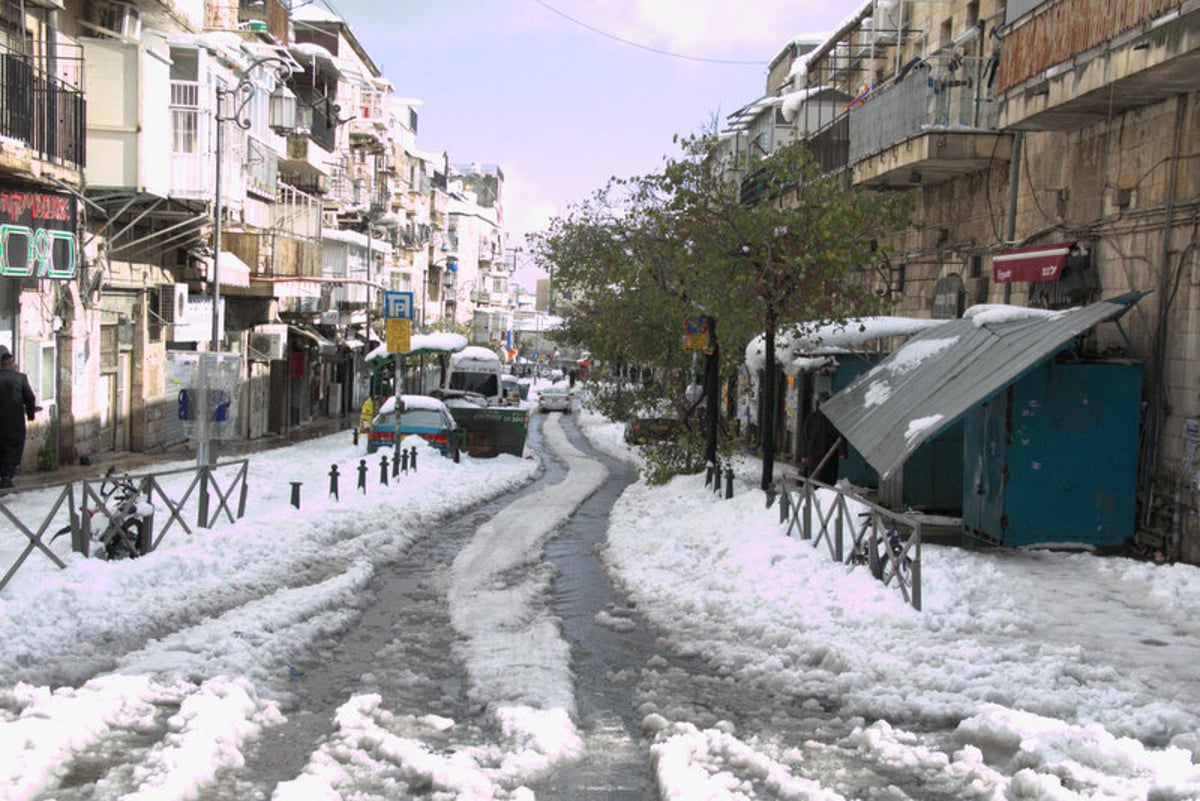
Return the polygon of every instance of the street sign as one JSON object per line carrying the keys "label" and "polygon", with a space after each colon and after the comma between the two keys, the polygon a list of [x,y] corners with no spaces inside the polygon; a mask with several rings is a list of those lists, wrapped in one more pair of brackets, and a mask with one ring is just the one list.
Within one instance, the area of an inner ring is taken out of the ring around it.
{"label": "street sign", "polygon": [[411,320],[406,318],[387,318],[386,323],[386,345],[388,353],[408,353],[411,349]]}
{"label": "street sign", "polygon": [[685,318],[685,333],[683,337],[683,345],[684,349],[707,350],[709,346],[709,318],[705,316],[690,316]]}
{"label": "street sign", "polygon": [[398,318],[413,319],[413,292],[385,291],[384,296],[384,315],[386,319]]}

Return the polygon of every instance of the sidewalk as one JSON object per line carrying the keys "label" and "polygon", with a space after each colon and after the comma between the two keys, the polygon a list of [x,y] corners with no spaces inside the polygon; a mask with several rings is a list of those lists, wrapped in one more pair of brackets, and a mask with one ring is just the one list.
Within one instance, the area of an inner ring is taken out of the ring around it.
{"label": "sidewalk", "polygon": [[[35,471],[19,472],[15,478],[16,490],[66,483],[102,477],[111,465],[119,473],[151,472],[156,465],[196,459],[196,444],[190,440],[153,452],[112,451],[95,455],[90,465],[64,465],[53,471]],[[245,455],[285,446],[343,431],[348,442],[352,437],[352,431],[358,420],[358,415],[347,415],[337,418],[321,417],[291,428],[287,433],[280,435],[273,434],[252,440],[240,440],[217,443],[216,456],[218,461],[240,458]]]}

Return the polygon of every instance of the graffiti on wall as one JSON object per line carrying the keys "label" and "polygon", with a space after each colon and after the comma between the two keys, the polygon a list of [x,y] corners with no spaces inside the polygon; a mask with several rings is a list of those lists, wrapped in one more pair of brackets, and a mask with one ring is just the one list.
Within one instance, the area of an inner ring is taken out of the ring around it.
{"label": "graffiti on wall", "polygon": [[0,276],[60,279],[72,279],[76,273],[77,238],[76,233],[76,199],[71,195],[39,191],[0,189]]}

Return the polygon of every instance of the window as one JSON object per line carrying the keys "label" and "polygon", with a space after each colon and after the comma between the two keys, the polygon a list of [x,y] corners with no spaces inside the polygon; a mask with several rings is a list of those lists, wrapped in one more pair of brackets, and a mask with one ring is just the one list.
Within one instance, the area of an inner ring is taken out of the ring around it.
{"label": "window", "polygon": [[54,402],[56,397],[55,388],[56,347],[54,341],[35,341],[25,343],[25,363],[17,367],[26,373],[39,405],[45,406]]}

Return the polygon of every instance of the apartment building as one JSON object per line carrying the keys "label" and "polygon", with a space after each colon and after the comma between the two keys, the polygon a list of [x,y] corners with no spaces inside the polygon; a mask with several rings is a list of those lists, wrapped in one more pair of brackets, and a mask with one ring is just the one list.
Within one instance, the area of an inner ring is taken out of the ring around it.
{"label": "apartment building", "polygon": [[1114,4],[1088,0],[871,0],[819,46],[790,42],[771,64],[765,98],[741,111],[724,136],[731,165],[744,167],[788,137],[805,138],[824,170],[840,175],[848,186],[915,193],[914,225],[882,248],[879,263],[862,266],[863,279],[894,300],[900,316],[955,318],[973,303],[1002,303],[1057,310],[1149,290],[1115,325],[1097,326],[1086,345],[1093,354],[1120,354],[1145,366],[1137,474],[1138,534],[1148,544],[1196,562],[1200,557],[1195,454],[1200,435],[1200,386],[1197,382],[1197,257],[1195,221],[1200,185],[1197,91],[1200,87],[1200,4],[1173,0],[1135,0]]}
{"label": "apartment building", "polygon": [[401,99],[343,20],[309,5],[290,9],[278,0],[94,0],[25,2],[0,7],[0,86],[7,101],[0,113],[0,192],[10,244],[0,274],[0,342],[18,354],[47,412],[30,430],[25,471],[115,450],[155,450],[192,437],[179,378],[198,353],[218,352],[236,365],[234,416],[220,436],[238,438],[280,433],[319,416],[350,415],[370,390],[364,355],[383,338],[381,292],[391,289],[422,294],[417,323],[431,322],[423,308],[440,308],[449,237],[448,161],[417,150],[417,99]]}
{"label": "apartment building", "polygon": [[79,198],[87,152],[84,128],[87,110],[83,82],[83,55],[76,36],[61,29],[57,2],[18,3],[7,0],[0,2],[0,188],[0,224],[5,232],[0,243],[0,343],[17,357],[19,368],[26,372],[43,410],[28,428],[23,469],[55,463],[63,413],[70,413],[70,373],[60,374],[61,354],[71,351],[73,321],[79,286],[87,284],[77,257],[82,245],[78,226],[85,213]]}

